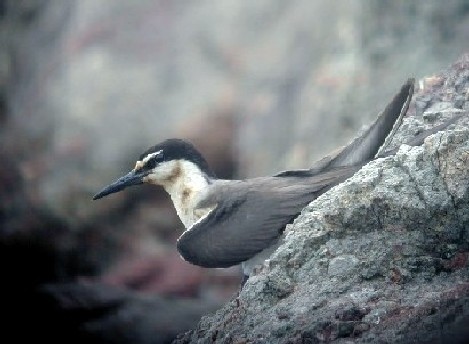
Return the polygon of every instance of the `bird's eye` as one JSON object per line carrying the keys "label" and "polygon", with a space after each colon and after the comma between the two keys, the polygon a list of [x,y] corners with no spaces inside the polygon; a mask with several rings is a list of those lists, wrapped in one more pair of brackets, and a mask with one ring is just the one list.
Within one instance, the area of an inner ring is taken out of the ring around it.
{"label": "bird's eye", "polygon": [[158,159],[154,158],[150,158],[152,159],[149,159],[145,165],[146,170],[147,169],[151,169],[155,168],[158,163]]}

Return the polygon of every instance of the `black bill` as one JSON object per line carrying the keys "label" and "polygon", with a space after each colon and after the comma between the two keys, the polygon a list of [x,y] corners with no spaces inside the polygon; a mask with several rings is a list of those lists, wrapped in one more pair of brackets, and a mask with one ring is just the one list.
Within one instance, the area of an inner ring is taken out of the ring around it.
{"label": "black bill", "polygon": [[92,200],[96,200],[113,193],[119,192],[129,186],[143,184],[143,178],[149,173],[131,171],[126,175],[120,178],[113,183],[107,186],[94,196]]}

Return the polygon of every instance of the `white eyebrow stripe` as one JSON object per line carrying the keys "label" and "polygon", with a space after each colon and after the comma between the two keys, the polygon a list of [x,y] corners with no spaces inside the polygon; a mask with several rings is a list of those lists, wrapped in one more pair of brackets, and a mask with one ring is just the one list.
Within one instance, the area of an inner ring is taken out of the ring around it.
{"label": "white eyebrow stripe", "polygon": [[163,151],[164,150],[159,150],[159,151],[152,153],[148,154],[142,161],[143,164],[146,164],[147,161],[156,156],[162,153]]}
{"label": "white eyebrow stripe", "polygon": [[136,170],[140,169],[144,167],[148,161],[149,160],[155,156],[162,153],[163,151],[163,149],[162,149],[158,151],[153,153],[148,154],[144,159],[140,160],[137,161],[135,166],[134,169],[135,170]]}

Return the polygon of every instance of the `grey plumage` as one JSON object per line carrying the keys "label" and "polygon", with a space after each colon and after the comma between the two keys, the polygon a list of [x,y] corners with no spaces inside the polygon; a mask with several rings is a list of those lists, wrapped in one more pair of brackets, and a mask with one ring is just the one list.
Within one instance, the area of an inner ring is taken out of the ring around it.
{"label": "grey plumage", "polygon": [[204,207],[216,205],[213,211],[205,218],[183,233],[177,244],[178,249],[184,259],[196,265],[207,267],[227,267],[241,263],[268,247],[279,237],[286,225],[292,221],[306,205],[333,186],[345,180],[360,168],[359,167],[342,167],[310,177],[265,177],[249,179],[240,181],[220,182],[214,184],[210,189],[209,195],[199,206]]}
{"label": "grey plumage", "polygon": [[[249,274],[255,264],[262,262],[274,248],[287,224],[292,222],[305,206],[325,192],[350,177],[372,159],[394,154],[396,150],[389,150],[388,146],[408,109],[414,90],[414,79],[409,79],[368,129],[339,151],[320,160],[307,169],[280,172],[276,175],[242,180],[218,180],[210,170],[206,161],[193,145],[183,140],[175,139],[166,140],[152,147],[142,154],[133,170],[102,190],[93,199],[97,199],[121,190],[128,186],[146,183],[162,185],[171,196],[176,209],[186,229],[177,242],[177,247],[182,257],[193,264],[205,267],[227,267],[242,263],[245,274]],[[422,144],[425,137],[447,126],[457,119],[453,119],[443,125],[425,132],[407,143],[415,146]]]}
{"label": "grey plumage", "polygon": [[295,218],[306,205],[331,188],[350,177],[375,156],[390,132],[393,134],[407,111],[414,90],[414,79],[409,79],[402,87],[400,91],[370,127],[335,155],[323,158],[307,170],[284,171],[274,176],[249,179],[240,181],[214,182],[207,196],[199,205],[204,208],[215,206],[214,210],[182,235],[178,241],[177,247],[184,259],[194,264],[206,267],[226,267],[238,264],[251,258],[274,243],[287,225]]}

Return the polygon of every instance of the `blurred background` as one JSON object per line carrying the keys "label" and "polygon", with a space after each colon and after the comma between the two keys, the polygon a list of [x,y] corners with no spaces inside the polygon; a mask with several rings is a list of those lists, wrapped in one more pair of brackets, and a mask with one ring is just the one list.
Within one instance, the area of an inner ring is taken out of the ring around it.
{"label": "blurred background", "polygon": [[385,0],[363,1],[293,0],[225,0],[221,1],[161,0],[0,0],[0,257],[2,276],[1,305],[8,318],[5,328],[19,338],[33,334],[38,338],[58,338],[57,328],[64,330],[65,338],[86,339],[97,342],[169,342],[176,334],[194,327],[201,315],[211,312],[235,295],[240,281],[240,269],[200,269],[181,260],[174,244],[183,229],[165,192],[153,186],[134,187],[99,201],[90,201],[94,193],[133,167],[141,151],[171,136],[188,139],[198,147],[221,178],[240,178],[271,174],[286,168],[306,168],[316,159],[347,142],[382,109],[409,76],[420,78],[439,72],[469,50],[469,2],[465,0]]}

